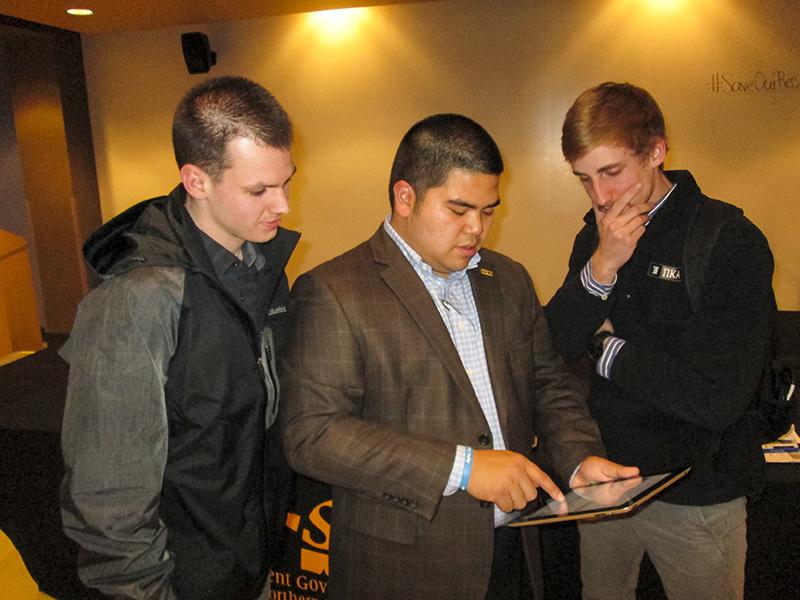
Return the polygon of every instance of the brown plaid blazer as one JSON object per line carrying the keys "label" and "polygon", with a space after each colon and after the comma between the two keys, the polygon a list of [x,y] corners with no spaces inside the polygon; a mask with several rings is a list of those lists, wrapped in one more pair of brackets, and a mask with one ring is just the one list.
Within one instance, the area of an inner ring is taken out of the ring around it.
{"label": "brown plaid blazer", "polygon": [[[333,485],[331,564],[328,597],[333,600],[484,599],[490,575],[493,543],[493,507],[462,492],[442,497],[453,463],[456,444],[491,448],[491,435],[482,410],[446,328],[425,286],[381,225],[371,240],[299,277],[293,289],[291,332],[281,363],[281,420],[287,457],[295,470]],[[532,457],[534,440],[541,440],[534,460],[551,465],[551,472],[565,481],[585,455],[604,454],[597,429],[554,348],[529,275],[521,265],[500,254],[484,249],[479,267],[469,272],[481,321],[487,360],[502,430],[508,448]],[[535,589],[542,593],[536,528],[526,528],[525,543]]]}

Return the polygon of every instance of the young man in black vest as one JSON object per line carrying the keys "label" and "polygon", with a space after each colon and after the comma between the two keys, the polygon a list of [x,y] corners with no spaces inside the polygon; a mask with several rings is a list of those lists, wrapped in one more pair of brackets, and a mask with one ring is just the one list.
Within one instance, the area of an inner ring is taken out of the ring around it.
{"label": "young man in black vest", "polygon": [[574,244],[566,279],[545,310],[556,347],[569,359],[589,355],[593,363],[590,404],[611,460],[638,465],[645,474],[692,466],[688,477],[631,518],[615,519],[580,526],[583,598],[611,599],[634,598],[640,562],[646,551],[659,573],[669,598],[735,599],[743,596],[746,531],[745,495],[757,484],[762,469],[758,425],[749,412],[769,348],[775,310],[771,281],[774,261],[764,235],[737,210],[723,224],[711,251],[697,306],[687,290],[684,247],[697,205],[710,202],[688,171],[663,171],[668,144],[662,112],[649,92],[629,84],[605,83],[583,92],[568,111],[562,131],[562,152],[593,202]]}

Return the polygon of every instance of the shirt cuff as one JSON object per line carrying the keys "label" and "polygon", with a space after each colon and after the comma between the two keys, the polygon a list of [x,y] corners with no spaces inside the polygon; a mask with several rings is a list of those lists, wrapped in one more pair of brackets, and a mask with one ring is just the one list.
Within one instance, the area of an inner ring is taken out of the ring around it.
{"label": "shirt cuff", "polygon": [[460,489],[460,484],[464,469],[466,457],[466,446],[458,445],[456,451],[453,466],[446,486],[443,493],[443,496],[450,496]]}
{"label": "shirt cuff", "polygon": [[611,370],[614,362],[619,352],[625,343],[625,340],[614,336],[610,336],[605,340],[603,352],[596,365],[596,372],[601,376],[607,379],[611,378]]}
{"label": "shirt cuff", "polygon": [[591,260],[589,260],[581,271],[580,274],[581,282],[585,290],[591,294],[600,298],[606,300],[612,291],[617,281],[617,276],[615,275],[612,284],[602,284],[593,279],[591,265]]}

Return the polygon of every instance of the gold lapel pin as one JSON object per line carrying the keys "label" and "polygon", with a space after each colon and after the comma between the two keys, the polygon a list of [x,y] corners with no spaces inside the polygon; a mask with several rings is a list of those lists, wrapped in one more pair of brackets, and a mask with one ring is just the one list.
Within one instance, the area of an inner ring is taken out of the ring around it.
{"label": "gold lapel pin", "polygon": [[488,269],[482,268],[480,268],[480,273],[485,276],[489,277],[493,277],[493,271]]}

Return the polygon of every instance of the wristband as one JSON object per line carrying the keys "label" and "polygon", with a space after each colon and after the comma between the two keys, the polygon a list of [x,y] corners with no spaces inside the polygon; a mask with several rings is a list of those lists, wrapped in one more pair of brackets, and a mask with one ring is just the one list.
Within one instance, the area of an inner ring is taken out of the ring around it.
{"label": "wristband", "polygon": [[460,486],[461,491],[466,491],[468,483],[470,478],[473,456],[473,448],[466,445],[465,450],[465,457]]}

